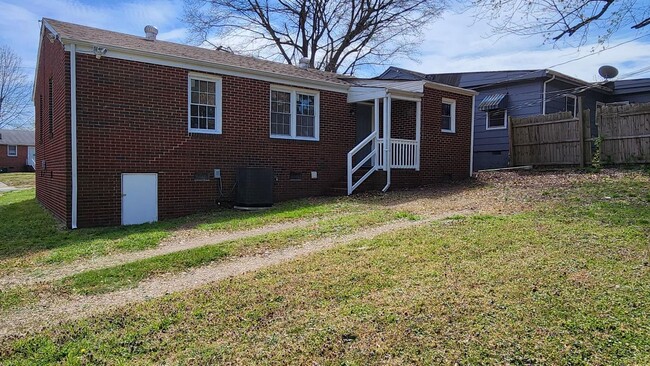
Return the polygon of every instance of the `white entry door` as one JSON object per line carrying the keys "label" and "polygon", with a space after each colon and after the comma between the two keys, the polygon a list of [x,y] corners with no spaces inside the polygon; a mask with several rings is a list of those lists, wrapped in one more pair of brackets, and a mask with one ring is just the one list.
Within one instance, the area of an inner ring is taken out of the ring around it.
{"label": "white entry door", "polygon": [[158,220],[158,214],[157,205],[158,201],[157,192],[157,173],[122,173],[122,225],[129,225],[154,222]]}

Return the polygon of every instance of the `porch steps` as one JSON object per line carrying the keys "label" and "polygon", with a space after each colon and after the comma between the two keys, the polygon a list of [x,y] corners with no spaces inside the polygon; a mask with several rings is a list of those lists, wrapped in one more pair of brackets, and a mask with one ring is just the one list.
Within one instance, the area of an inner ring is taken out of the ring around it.
{"label": "porch steps", "polygon": [[[384,171],[376,171],[364,182],[358,187],[354,191],[354,193],[371,191],[380,189],[377,184],[378,180],[384,175]],[[327,196],[343,196],[347,195],[347,176],[343,176],[343,177],[331,185],[327,192]],[[361,168],[353,174],[353,180],[356,181],[368,172],[369,168]]]}

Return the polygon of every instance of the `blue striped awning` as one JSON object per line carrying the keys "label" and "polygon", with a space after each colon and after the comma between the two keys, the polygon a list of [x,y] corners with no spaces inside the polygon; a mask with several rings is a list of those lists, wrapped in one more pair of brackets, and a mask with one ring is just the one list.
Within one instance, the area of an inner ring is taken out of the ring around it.
{"label": "blue striped awning", "polygon": [[479,107],[479,111],[486,111],[500,109],[505,109],[507,100],[507,94],[492,94],[487,96],[480,102]]}

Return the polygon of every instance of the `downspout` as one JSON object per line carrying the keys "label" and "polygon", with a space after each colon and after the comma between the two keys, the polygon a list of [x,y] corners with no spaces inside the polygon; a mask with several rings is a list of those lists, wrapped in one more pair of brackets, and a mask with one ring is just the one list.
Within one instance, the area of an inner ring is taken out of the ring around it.
{"label": "downspout", "polygon": [[387,93],[386,97],[384,99],[384,162],[384,168],[386,172],[386,184],[382,191],[385,192],[390,188],[391,182],[391,169],[392,161],[391,154],[392,156],[391,147],[391,94]]}
{"label": "downspout", "polygon": [[77,229],[77,224],[78,209],[77,204],[77,191],[78,187],[77,182],[77,175],[78,171],[77,166],[77,116],[76,83],[76,44],[70,44],[70,77],[71,99],[71,161],[72,181],[71,185],[72,193],[72,212],[71,225],[72,229]]}
{"label": "downspout", "polygon": [[470,156],[469,172],[469,176],[472,177],[473,175],[473,166],[474,140],[475,118],[475,103],[476,95],[472,95],[472,104],[471,123]]}
{"label": "downspout", "polygon": [[552,75],[551,79],[548,80],[543,83],[543,95],[542,114],[545,115],[546,113],[546,99],[547,87],[547,83],[551,82],[551,81],[555,80],[556,76],[557,75]]}

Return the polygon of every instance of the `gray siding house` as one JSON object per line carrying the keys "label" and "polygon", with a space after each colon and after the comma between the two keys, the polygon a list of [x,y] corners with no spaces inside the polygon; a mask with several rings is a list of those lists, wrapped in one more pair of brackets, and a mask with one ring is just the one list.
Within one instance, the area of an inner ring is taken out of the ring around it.
{"label": "gray siding house", "polygon": [[[376,79],[403,80],[415,80],[424,79],[478,91],[474,114],[474,170],[480,170],[507,167],[509,158],[508,117],[519,117],[568,111],[574,114],[578,113],[578,97],[582,97],[582,109],[595,111],[599,104],[617,102],[650,102],[650,79],[627,80],[612,82],[603,85],[589,83],[552,70],[523,70],[474,72],[435,74],[425,74],[395,67],[390,67]],[[594,137],[597,132],[595,113],[591,112],[590,117],[591,130]]]}

